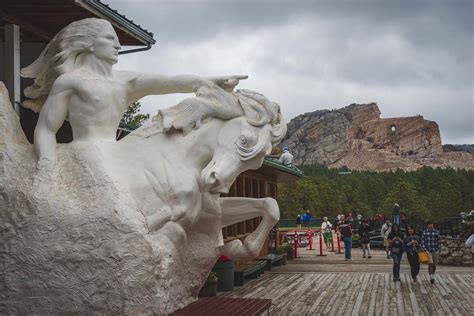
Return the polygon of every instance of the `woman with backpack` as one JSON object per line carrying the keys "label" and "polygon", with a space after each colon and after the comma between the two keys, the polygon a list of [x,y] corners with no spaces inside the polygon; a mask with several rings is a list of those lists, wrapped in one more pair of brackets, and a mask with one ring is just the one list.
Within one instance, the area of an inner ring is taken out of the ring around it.
{"label": "woman with backpack", "polygon": [[372,258],[370,248],[370,237],[369,235],[370,231],[370,227],[367,220],[365,219],[364,219],[361,226],[359,228],[359,234],[361,245],[363,252],[363,258],[366,258],[366,251],[368,256],[367,257],[368,259]]}
{"label": "woman with backpack", "polygon": [[415,228],[411,225],[407,225],[407,234],[403,242],[404,250],[407,254],[408,261],[410,265],[411,274],[413,283],[417,283],[417,276],[419,272],[420,268],[420,264],[418,255],[418,251],[420,248],[420,244],[421,242],[419,236],[415,234]]}
{"label": "woman with backpack", "polygon": [[393,260],[393,282],[400,281],[400,267],[403,251],[403,241],[404,237],[402,233],[398,224],[393,224],[391,230],[390,234],[388,235],[388,239],[390,251],[390,254]]}

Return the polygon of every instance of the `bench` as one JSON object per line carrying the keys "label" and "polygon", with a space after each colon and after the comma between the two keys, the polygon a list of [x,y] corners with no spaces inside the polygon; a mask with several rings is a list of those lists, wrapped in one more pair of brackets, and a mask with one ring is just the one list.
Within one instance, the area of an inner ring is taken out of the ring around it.
{"label": "bench", "polygon": [[266,269],[267,271],[271,271],[273,265],[274,266],[282,265],[286,264],[285,255],[287,254],[269,254],[269,255],[257,258],[257,260],[264,260],[266,263]]}
{"label": "bench", "polygon": [[252,262],[248,264],[246,264],[240,267],[234,271],[234,285],[237,286],[243,286],[244,284],[244,279],[245,277],[252,278],[257,278],[262,274],[263,274],[266,268],[267,262],[265,261],[258,260]]}
{"label": "bench", "polygon": [[172,313],[173,316],[207,316],[236,315],[255,316],[260,315],[266,311],[269,315],[269,311],[271,304],[271,299],[234,298],[216,296],[212,297],[201,298],[183,308]]}

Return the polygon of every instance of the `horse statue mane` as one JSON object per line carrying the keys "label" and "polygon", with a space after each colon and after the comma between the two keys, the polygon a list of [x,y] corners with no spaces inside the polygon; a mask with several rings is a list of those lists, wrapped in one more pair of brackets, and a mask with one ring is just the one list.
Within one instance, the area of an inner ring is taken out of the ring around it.
{"label": "horse statue mane", "polygon": [[146,138],[159,133],[170,133],[178,131],[183,133],[184,137],[193,130],[198,129],[209,120],[213,118],[228,120],[238,117],[244,116],[249,124],[256,127],[261,127],[267,124],[271,124],[272,128],[272,144],[279,143],[286,133],[286,125],[281,115],[280,107],[278,103],[269,101],[266,97],[259,93],[251,90],[242,89],[235,91],[228,92],[216,85],[205,85],[196,90],[196,97],[186,99],[175,105],[163,110],[159,110],[157,115],[152,118],[152,123],[134,131],[132,134]]}

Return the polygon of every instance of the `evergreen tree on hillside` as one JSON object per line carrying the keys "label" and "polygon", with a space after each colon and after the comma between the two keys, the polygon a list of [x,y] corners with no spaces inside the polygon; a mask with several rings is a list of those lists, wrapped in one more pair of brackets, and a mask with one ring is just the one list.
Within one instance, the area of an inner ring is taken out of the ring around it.
{"label": "evergreen tree on hillside", "polygon": [[398,203],[410,219],[420,223],[428,218],[439,219],[458,216],[460,212],[474,209],[474,171],[447,169],[436,169],[425,167],[413,172],[406,172],[401,170],[377,173],[373,172],[354,172],[350,174],[340,175],[341,169],[330,169],[319,166],[305,166],[301,167],[306,177],[295,183],[279,185],[279,192],[278,201],[280,206],[281,218],[295,218],[303,209],[310,208],[318,218],[326,215],[331,216],[352,211],[353,215],[359,213],[365,216],[375,215],[379,210],[389,217],[393,203]]}

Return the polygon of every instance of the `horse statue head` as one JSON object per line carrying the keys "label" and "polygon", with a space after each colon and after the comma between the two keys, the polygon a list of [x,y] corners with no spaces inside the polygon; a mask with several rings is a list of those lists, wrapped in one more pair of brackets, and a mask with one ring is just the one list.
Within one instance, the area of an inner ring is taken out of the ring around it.
{"label": "horse statue head", "polygon": [[[174,106],[160,111],[153,119],[153,126],[151,130],[171,135],[179,131],[185,136],[191,136],[194,130],[212,128],[212,135],[207,134],[204,147],[210,147],[209,160],[201,172],[201,184],[204,191],[211,193],[228,193],[229,188],[239,174],[248,169],[258,169],[262,165],[264,157],[270,153],[273,145],[279,143],[286,133],[286,125],[281,115],[279,104],[270,101],[260,93],[248,90],[226,91],[216,85],[209,84],[198,89],[196,93],[196,97],[187,99]],[[218,120],[219,124],[204,125],[213,120]],[[155,132],[145,129],[145,135]],[[196,141],[200,141],[196,136]]]}

